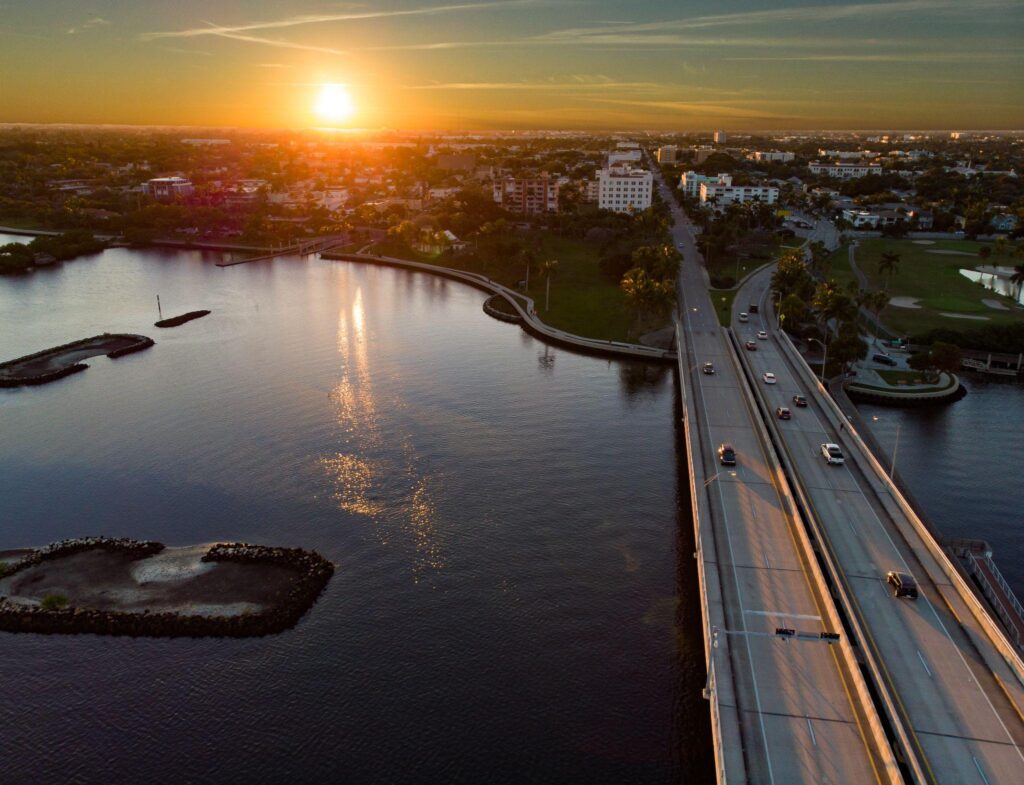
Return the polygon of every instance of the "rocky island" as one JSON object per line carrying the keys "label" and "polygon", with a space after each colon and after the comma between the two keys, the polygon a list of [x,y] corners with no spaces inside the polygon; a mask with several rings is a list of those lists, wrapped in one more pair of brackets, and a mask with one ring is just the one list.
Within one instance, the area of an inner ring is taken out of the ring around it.
{"label": "rocky island", "polygon": [[227,542],[171,548],[157,542],[118,538],[92,537],[57,542],[43,548],[1,551],[0,559],[0,631],[57,634],[94,633],[98,634],[167,637],[247,637],[277,633],[294,626],[315,602],[333,574],[333,565],[317,553],[298,549]]}
{"label": "rocky island", "polygon": [[161,328],[166,328],[179,326],[195,319],[201,318],[212,313],[208,310],[198,310],[185,313],[178,316],[162,319],[154,323],[154,326]]}
{"label": "rocky island", "polygon": [[0,364],[0,387],[13,387],[45,384],[89,368],[81,360],[100,355],[116,358],[151,347],[156,342],[143,335],[105,333],[38,352]]}

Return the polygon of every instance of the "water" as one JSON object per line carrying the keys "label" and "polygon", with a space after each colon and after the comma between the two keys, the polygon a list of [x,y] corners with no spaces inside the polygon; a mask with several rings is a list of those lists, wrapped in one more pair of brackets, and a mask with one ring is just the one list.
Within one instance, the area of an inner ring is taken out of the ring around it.
{"label": "water", "polygon": [[979,375],[963,374],[961,380],[969,391],[965,398],[948,406],[916,409],[903,409],[857,404],[890,456],[896,453],[896,468],[937,528],[945,535],[987,540],[993,547],[995,561],[1019,598],[1024,598],[1024,521],[1021,514],[1021,473],[1024,468],[1024,439],[1021,434],[1024,421],[1024,385],[1008,380],[992,380]]}
{"label": "water", "polygon": [[[89,534],[124,535],[178,544],[233,539],[315,548],[338,565],[327,593],[295,630],[260,640],[168,640],[2,635],[0,767],[4,784],[60,782],[653,783],[709,781],[710,750],[692,536],[681,472],[677,403],[671,374],[555,350],[481,313],[483,294],[444,279],[346,263],[285,259],[219,270],[202,253],[113,250],[24,277],[0,279],[0,357],[8,358],[103,331],[151,334],[157,346],[119,360],[91,358],[89,370],[48,386],[0,391],[0,548]],[[167,316],[205,307],[214,314],[173,330],[155,329],[157,293]]]}

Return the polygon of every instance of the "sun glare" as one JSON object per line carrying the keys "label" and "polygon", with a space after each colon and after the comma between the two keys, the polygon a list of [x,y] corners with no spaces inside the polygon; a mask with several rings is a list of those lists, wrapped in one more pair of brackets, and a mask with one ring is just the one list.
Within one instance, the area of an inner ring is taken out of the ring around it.
{"label": "sun glare", "polygon": [[315,113],[323,119],[332,122],[345,122],[351,119],[355,112],[355,107],[351,97],[345,85],[329,83],[322,85],[315,106]]}

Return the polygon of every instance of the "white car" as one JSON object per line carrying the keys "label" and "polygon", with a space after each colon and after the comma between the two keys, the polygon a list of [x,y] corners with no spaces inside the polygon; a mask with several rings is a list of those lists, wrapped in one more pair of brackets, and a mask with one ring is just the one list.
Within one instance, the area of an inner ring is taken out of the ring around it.
{"label": "white car", "polygon": [[768,339],[768,335],[766,331],[759,331],[757,334],[757,338],[760,340],[766,340]]}
{"label": "white car", "polygon": [[843,454],[839,445],[832,443],[826,443],[820,445],[820,450],[827,463],[831,465],[843,465],[845,461]]}
{"label": "white car", "polygon": [[745,312],[741,312],[738,317],[739,321],[743,323],[744,323],[748,322],[749,318],[749,314]]}
{"label": "white car", "polygon": [[765,372],[762,376],[764,383],[771,385],[776,384],[777,380],[775,374],[771,372]]}

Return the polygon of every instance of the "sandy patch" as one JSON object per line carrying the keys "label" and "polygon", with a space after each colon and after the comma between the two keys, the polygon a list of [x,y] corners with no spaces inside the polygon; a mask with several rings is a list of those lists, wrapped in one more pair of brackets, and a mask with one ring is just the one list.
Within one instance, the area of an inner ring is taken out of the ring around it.
{"label": "sandy patch", "polygon": [[919,309],[923,307],[919,305],[919,299],[905,296],[898,296],[890,299],[889,304],[896,307],[912,309]]}
{"label": "sandy patch", "polygon": [[974,253],[961,251],[944,249],[927,250],[926,252],[930,254],[976,257],[978,255]]}
{"label": "sandy patch", "polygon": [[980,321],[986,321],[990,319],[986,316],[972,315],[944,312],[940,312],[940,315],[950,318]]}
{"label": "sandy patch", "polygon": [[982,303],[988,307],[995,310],[1008,311],[1010,310],[1008,306],[1001,302],[997,300],[991,299],[982,299]]}
{"label": "sandy patch", "polygon": [[201,558],[210,548],[209,544],[192,546],[173,548],[169,547],[160,553],[147,559],[134,563],[131,569],[132,578],[139,584],[185,580],[215,568],[215,562],[202,562]]}
{"label": "sandy patch", "polygon": [[912,244],[923,245],[934,245],[936,241],[930,240],[914,240]]}

